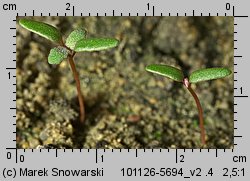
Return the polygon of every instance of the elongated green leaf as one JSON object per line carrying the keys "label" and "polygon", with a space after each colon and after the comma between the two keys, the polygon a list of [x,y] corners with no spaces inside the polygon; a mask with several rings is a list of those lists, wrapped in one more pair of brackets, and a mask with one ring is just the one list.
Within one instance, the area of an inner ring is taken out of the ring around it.
{"label": "elongated green leaf", "polygon": [[74,50],[75,46],[75,45],[79,40],[87,38],[86,37],[87,31],[83,28],[79,28],[71,32],[69,36],[67,37],[65,45],[71,49],[72,50]]}
{"label": "elongated green leaf", "polygon": [[50,50],[50,52],[48,58],[48,63],[51,64],[59,64],[63,59],[67,58],[69,52],[65,47],[59,46],[57,47],[56,47]]}
{"label": "elongated green leaf", "polygon": [[156,64],[151,64],[153,65],[148,65],[146,68],[147,71],[161,75],[162,75],[171,79],[178,82],[182,82],[184,78],[183,72],[180,70],[174,67],[166,65]]}
{"label": "elongated green leaf", "polygon": [[41,36],[54,42],[60,43],[60,42],[62,38],[61,34],[58,29],[50,25],[45,23],[32,20],[25,19],[21,19],[19,22],[20,25],[28,30],[37,34]]}
{"label": "elongated green leaf", "polygon": [[197,83],[197,82],[209,80],[221,78],[225,77],[231,74],[231,71],[229,69],[225,68],[209,68],[205,69],[202,69],[195,71],[192,73],[191,74],[189,78],[190,83]]}
{"label": "elongated green leaf", "polygon": [[74,49],[76,52],[87,51],[97,51],[104,50],[115,47],[118,45],[119,41],[115,39],[111,38],[89,38],[87,39],[82,39],[77,42]]}

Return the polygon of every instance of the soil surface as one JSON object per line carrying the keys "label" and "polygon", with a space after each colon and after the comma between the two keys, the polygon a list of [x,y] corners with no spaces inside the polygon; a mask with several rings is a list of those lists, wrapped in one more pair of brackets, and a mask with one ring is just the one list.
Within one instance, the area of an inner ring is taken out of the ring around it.
{"label": "soil surface", "polygon": [[84,98],[86,110],[86,119],[84,125],[79,124],[79,108],[75,83],[68,61],[64,60],[60,65],[49,65],[47,59],[50,49],[56,45],[45,39],[17,25],[17,148],[203,148],[233,148],[233,75],[217,80],[202,82],[192,85],[200,100],[204,114],[207,144],[203,147],[200,142],[200,133],[198,119],[198,113],[194,99],[182,84],[152,73],[145,71],[147,64],[160,63],[174,66],[181,69],[188,75],[193,71],[201,68],[216,67],[227,67],[233,71],[233,17],[29,17],[33,19],[55,25],[64,35],[64,39],[74,28],[85,27],[88,31],[88,37],[108,37],[117,38],[120,42],[118,47],[105,51],[86,53],[78,53],[75,57],[76,67],[80,75],[81,87]]}

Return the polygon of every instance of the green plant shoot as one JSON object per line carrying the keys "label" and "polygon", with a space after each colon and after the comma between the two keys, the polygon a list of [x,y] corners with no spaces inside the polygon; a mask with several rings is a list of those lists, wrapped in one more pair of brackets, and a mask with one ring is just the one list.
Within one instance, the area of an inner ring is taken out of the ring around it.
{"label": "green plant shoot", "polygon": [[185,87],[186,87],[193,97],[196,103],[199,115],[199,123],[201,135],[201,141],[202,145],[206,145],[205,136],[205,132],[203,116],[203,111],[198,97],[194,91],[191,87],[191,83],[197,83],[197,82],[210,80],[222,78],[227,76],[231,74],[231,71],[227,68],[209,68],[197,70],[195,71],[187,78],[183,76],[183,72],[181,70],[171,66],[158,64],[151,64],[153,65],[148,65],[146,68],[147,71],[161,75],[169,78],[173,80],[178,82],[182,82]]}
{"label": "green plant shoot", "polygon": [[67,59],[69,63],[76,83],[76,87],[78,95],[78,99],[80,110],[80,120],[83,124],[85,117],[85,111],[83,97],[81,90],[81,87],[78,73],[76,69],[74,61],[74,57],[77,52],[106,50],[118,46],[119,40],[112,38],[87,38],[87,31],[83,28],[79,28],[71,32],[64,43],[62,36],[59,30],[53,26],[45,23],[32,20],[28,19],[22,19],[18,22],[22,27],[47,39],[57,44],[57,47],[51,49],[48,58],[48,64],[59,64],[65,59]]}

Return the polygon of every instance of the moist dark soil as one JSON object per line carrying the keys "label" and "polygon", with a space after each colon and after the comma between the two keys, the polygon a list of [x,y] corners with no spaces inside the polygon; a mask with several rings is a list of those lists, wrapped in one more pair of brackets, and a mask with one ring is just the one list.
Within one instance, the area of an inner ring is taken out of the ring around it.
{"label": "moist dark soil", "polygon": [[83,126],[79,120],[79,107],[74,79],[67,60],[58,65],[49,65],[47,59],[50,49],[56,45],[45,39],[17,25],[17,148],[203,148],[233,148],[233,75],[217,80],[202,82],[192,85],[198,96],[203,107],[207,144],[203,147],[200,142],[200,134],[197,109],[193,98],[183,85],[166,78],[145,71],[145,67],[150,64],[159,63],[170,65],[181,69],[188,75],[193,71],[201,68],[218,67],[227,67],[233,71],[233,17],[29,17],[33,19],[54,25],[63,33],[65,38],[74,28],[83,27],[88,30],[88,37],[108,37],[117,38],[120,42],[118,47],[105,51],[86,53],[78,53],[75,57],[76,67],[79,73],[86,110],[86,119]]}

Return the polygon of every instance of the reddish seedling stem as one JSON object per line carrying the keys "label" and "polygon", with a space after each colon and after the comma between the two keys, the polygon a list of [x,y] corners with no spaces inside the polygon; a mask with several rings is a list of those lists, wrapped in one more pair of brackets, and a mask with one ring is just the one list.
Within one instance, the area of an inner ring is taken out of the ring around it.
{"label": "reddish seedling stem", "polygon": [[68,57],[68,61],[70,65],[73,75],[76,85],[78,97],[78,99],[80,110],[80,122],[83,123],[85,118],[85,113],[84,100],[81,90],[81,86],[78,73],[76,69],[75,64],[73,58],[75,54],[75,52],[74,52],[67,47],[64,43],[63,40],[61,40],[60,45],[61,45],[66,48],[70,51],[70,55]]}
{"label": "reddish seedling stem", "polygon": [[203,118],[203,111],[198,97],[194,91],[191,87],[191,84],[189,83],[187,78],[185,78],[183,82],[184,85],[189,91],[193,97],[196,103],[197,109],[198,109],[199,117],[199,121],[200,133],[201,131],[200,135],[201,139],[200,137],[202,145],[205,145],[206,144],[205,137],[204,119]]}
{"label": "reddish seedling stem", "polygon": [[85,111],[83,99],[83,96],[81,92],[81,87],[79,78],[78,73],[76,69],[75,64],[73,59],[74,55],[74,53],[68,57],[68,60],[71,67],[76,84],[77,91],[78,95],[78,99],[80,108],[80,119],[81,123],[83,123],[85,118]]}

